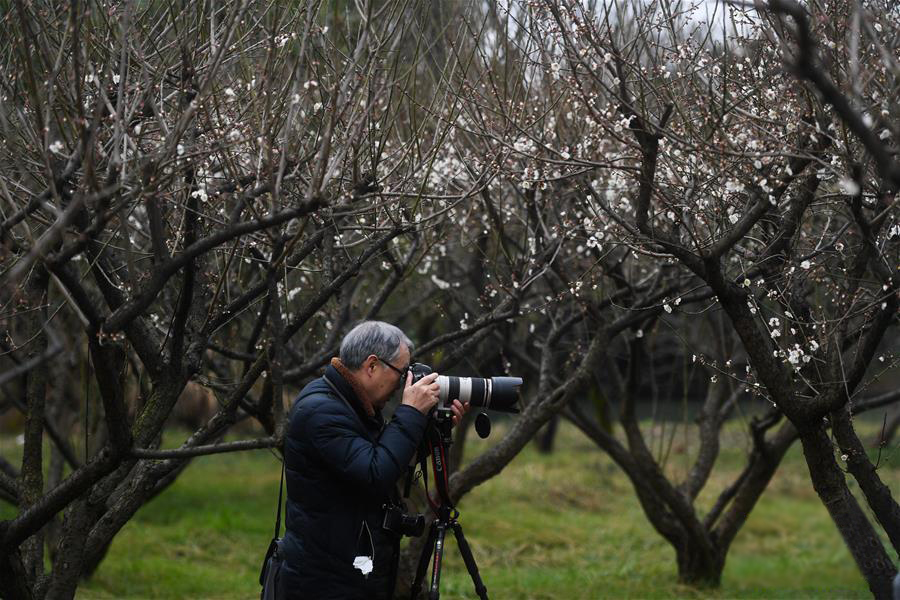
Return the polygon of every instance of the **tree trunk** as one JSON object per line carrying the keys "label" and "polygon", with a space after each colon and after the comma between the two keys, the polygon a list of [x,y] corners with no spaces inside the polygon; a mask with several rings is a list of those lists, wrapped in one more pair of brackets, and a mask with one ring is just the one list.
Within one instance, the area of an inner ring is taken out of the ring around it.
{"label": "tree trunk", "polygon": [[721,578],[725,562],[725,556],[721,552],[710,553],[688,540],[681,544],[675,545],[678,569],[678,577],[680,582],[694,587],[719,587],[721,583]]}
{"label": "tree trunk", "polygon": [[15,550],[8,554],[0,554],[0,581],[2,581],[2,597],[6,600],[32,600],[33,596],[26,580],[25,573],[25,569],[18,550]]}
{"label": "tree trunk", "polygon": [[[30,370],[26,377],[26,400],[28,409],[25,418],[24,446],[22,463],[19,508],[22,513],[32,506],[40,499],[44,491],[43,454],[43,427],[45,412],[47,379],[45,367]],[[37,267],[29,278],[25,290],[28,307],[32,309],[27,320],[27,332],[30,339],[26,358],[30,360],[39,357],[47,350],[47,336],[41,331],[47,316],[44,304],[46,300],[48,277],[45,269]],[[44,549],[44,532],[40,530],[21,544],[21,559],[29,585],[34,585],[43,573]]]}
{"label": "tree trunk", "polygon": [[449,470],[450,474],[457,472],[464,458],[464,452],[466,444],[466,440],[474,422],[474,412],[470,412],[465,415],[459,425],[455,428],[453,445],[449,448],[450,456],[450,461]]}
{"label": "tree trunk", "polygon": [[[86,536],[84,555],[82,565],[82,578],[89,578],[95,573],[104,559],[115,537],[121,529],[134,515],[138,510],[168,488],[193,461],[190,457],[177,462],[177,466],[167,473],[161,475],[155,471],[146,475],[146,483],[138,486],[141,478],[145,477],[145,472],[140,466],[136,466],[128,477],[118,484],[115,494],[134,495],[136,501],[129,506],[119,502],[119,496],[108,504],[104,513],[97,518],[90,535]],[[115,524],[110,526],[111,518],[117,510],[122,513],[114,520]]]}
{"label": "tree trunk", "polygon": [[638,457],[600,427],[584,417],[577,405],[571,405],[569,414],[576,425],[615,461],[629,479],[644,513],[651,525],[675,549],[680,581],[688,585],[703,587],[719,587],[728,547],[719,546],[710,534],[707,526],[698,522],[693,514],[693,504],[689,515],[675,513],[660,487],[654,485],[648,470],[657,470],[656,465]]}
{"label": "tree trunk", "polygon": [[889,538],[895,550],[900,554],[900,507],[892,496],[890,490],[879,477],[875,466],[871,463],[861,442],[856,434],[850,419],[849,408],[845,407],[832,414],[832,430],[842,452],[846,453],[848,469],[860,486],[870,507]]}
{"label": "tree trunk", "polygon": [[[47,418],[54,423],[62,436],[66,439],[70,439],[80,408],[78,397],[67,388],[57,389],[47,406]],[[50,446],[51,453],[45,489],[53,489],[64,480],[66,460],[60,450],[55,444]],[[44,529],[45,539],[51,563],[55,558],[55,554],[57,543],[61,534],[61,516],[48,522]],[[54,366],[54,376],[59,381],[64,381],[66,368]]]}
{"label": "tree trunk", "polygon": [[544,454],[551,454],[554,447],[555,437],[558,429],[559,421],[559,414],[553,416],[545,426],[538,438],[538,443],[537,445],[538,451]]}
{"label": "tree trunk", "polygon": [[705,525],[710,531],[725,560],[731,544],[775,474],[787,450],[797,438],[796,428],[787,420],[771,440],[760,439],[751,454],[748,465],[731,487],[722,492],[715,505],[706,518]]}
{"label": "tree trunk", "polygon": [[94,521],[91,517],[88,501],[84,499],[79,499],[72,503],[66,512],[62,533],[58,546],[56,558],[53,567],[52,577],[46,597],[53,600],[74,598],[75,592],[82,573],[84,541]]}
{"label": "tree trunk", "polygon": [[829,513],[875,597],[879,599],[890,599],[892,595],[892,581],[897,571],[873,527],[847,487],[844,474],[835,460],[833,445],[821,425],[801,433],[801,441],[813,486]]}

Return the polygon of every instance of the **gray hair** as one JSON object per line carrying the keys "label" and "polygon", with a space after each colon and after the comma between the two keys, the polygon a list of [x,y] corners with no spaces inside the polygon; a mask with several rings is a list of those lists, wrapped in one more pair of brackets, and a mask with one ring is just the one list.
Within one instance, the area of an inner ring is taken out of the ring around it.
{"label": "gray hair", "polygon": [[349,369],[353,370],[359,368],[368,356],[373,354],[384,360],[392,361],[399,355],[401,346],[405,344],[412,354],[413,345],[409,338],[398,327],[382,321],[365,321],[355,326],[343,339],[340,348],[340,360]]}

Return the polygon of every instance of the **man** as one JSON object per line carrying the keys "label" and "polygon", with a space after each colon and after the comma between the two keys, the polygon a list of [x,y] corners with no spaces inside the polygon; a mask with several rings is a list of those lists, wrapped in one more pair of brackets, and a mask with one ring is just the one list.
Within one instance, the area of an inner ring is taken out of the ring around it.
{"label": "man", "polygon": [[[409,367],[412,344],[399,328],[384,322],[368,321],[355,326],[343,339],[339,358],[334,358],[323,376],[307,385],[293,406],[285,442],[285,461],[288,498],[286,505],[285,564],[282,571],[282,586],[287,598],[334,599],[387,599],[392,595],[398,557],[399,536],[383,528],[385,506],[400,501],[396,486],[421,443],[431,409],[438,400],[437,373],[430,374],[413,385]],[[380,414],[391,395],[402,387],[402,400],[388,424]],[[455,424],[467,410],[456,400],[453,406]]]}

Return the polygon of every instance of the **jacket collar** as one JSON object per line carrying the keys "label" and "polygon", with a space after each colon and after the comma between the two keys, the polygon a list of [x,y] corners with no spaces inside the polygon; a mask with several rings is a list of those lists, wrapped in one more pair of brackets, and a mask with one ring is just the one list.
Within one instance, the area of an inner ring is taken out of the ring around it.
{"label": "jacket collar", "polygon": [[331,359],[331,364],[326,368],[325,376],[340,392],[357,412],[363,417],[374,418],[378,412],[369,396],[350,371],[343,364],[338,357]]}

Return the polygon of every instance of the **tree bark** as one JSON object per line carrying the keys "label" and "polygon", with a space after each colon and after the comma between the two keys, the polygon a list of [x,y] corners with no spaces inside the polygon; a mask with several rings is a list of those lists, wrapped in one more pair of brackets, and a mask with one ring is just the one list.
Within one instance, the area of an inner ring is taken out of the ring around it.
{"label": "tree bark", "polygon": [[873,527],[857,502],[848,489],[844,474],[835,460],[833,446],[822,425],[801,433],[801,441],[813,486],[837,527],[875,598],[889,600],[892,596],[892,581],[897,571]]}
{"label": "tree bark", "polygon": [[25,569],[18,550],[14,549],[13,551],[5,554],[0,554],[0,579],[3,583],[2,593],[5,600],[32,600],[33,597],[25,575]]}
{"label": "tree bark", "polygon": [[537,445],[538,451],[544,454],[552,454],[554,447],[555,437],[558,429],[559,419],[559,415],[554,415],[545,426],[538,438],[538,443]]}
{"label": "tree bark", "polygon": [[678,579],[682,583],[696,587],[719,587],[721,583],[721,577],[725,562],[725,555],[721,551],[710,552],[700,544],[696,544],[686,539],[684,543],[675,547],[678,569]]}
{"label": "tree bark", "polygon": [[81,576],[84,555],[83,550],[84,541],[93,521],[89,501],[81,497],[70,505],[66,513],[62,535],[58,545],[56,559],[53,566],[53,575],[46,596],[49,600],[69,599],[74,598],[76,589]]}
{"label": "tree bark", "polygon": [[[25,444],[22,462],[21,481],[19,499],[22,512],[34,505],[43,494],[44,486],[43,463],[43,436],[47,377],[45,368],[37,368],[27,372],[26,395],[27,409],[25,421]],[[47,347],[47,338],[42,329],[46,321],[47,311],[43,306],[47,298],[48,274],[43,267],[37,266],[28,279],[25,289],[28,306],[31,310],[27,322],[26,332],[28,336],[26,360],[30,360],[43,354]],[[31,586],[43,574],[44,542],[44,531],[38,531],[22,543],[21,550],[25,576]]]}
{"label": "tree bark", "polygon": [[889,538],[895,551],[900,552],[900,507],[893,498],[889,488],[878,475],[876,466],[871,463],[861,442],[856,434],[851,421],[848,406],[832,413],[832,431],[841,450],[847,457],[847,465],[848,469],[860,486],[870,507]]}

